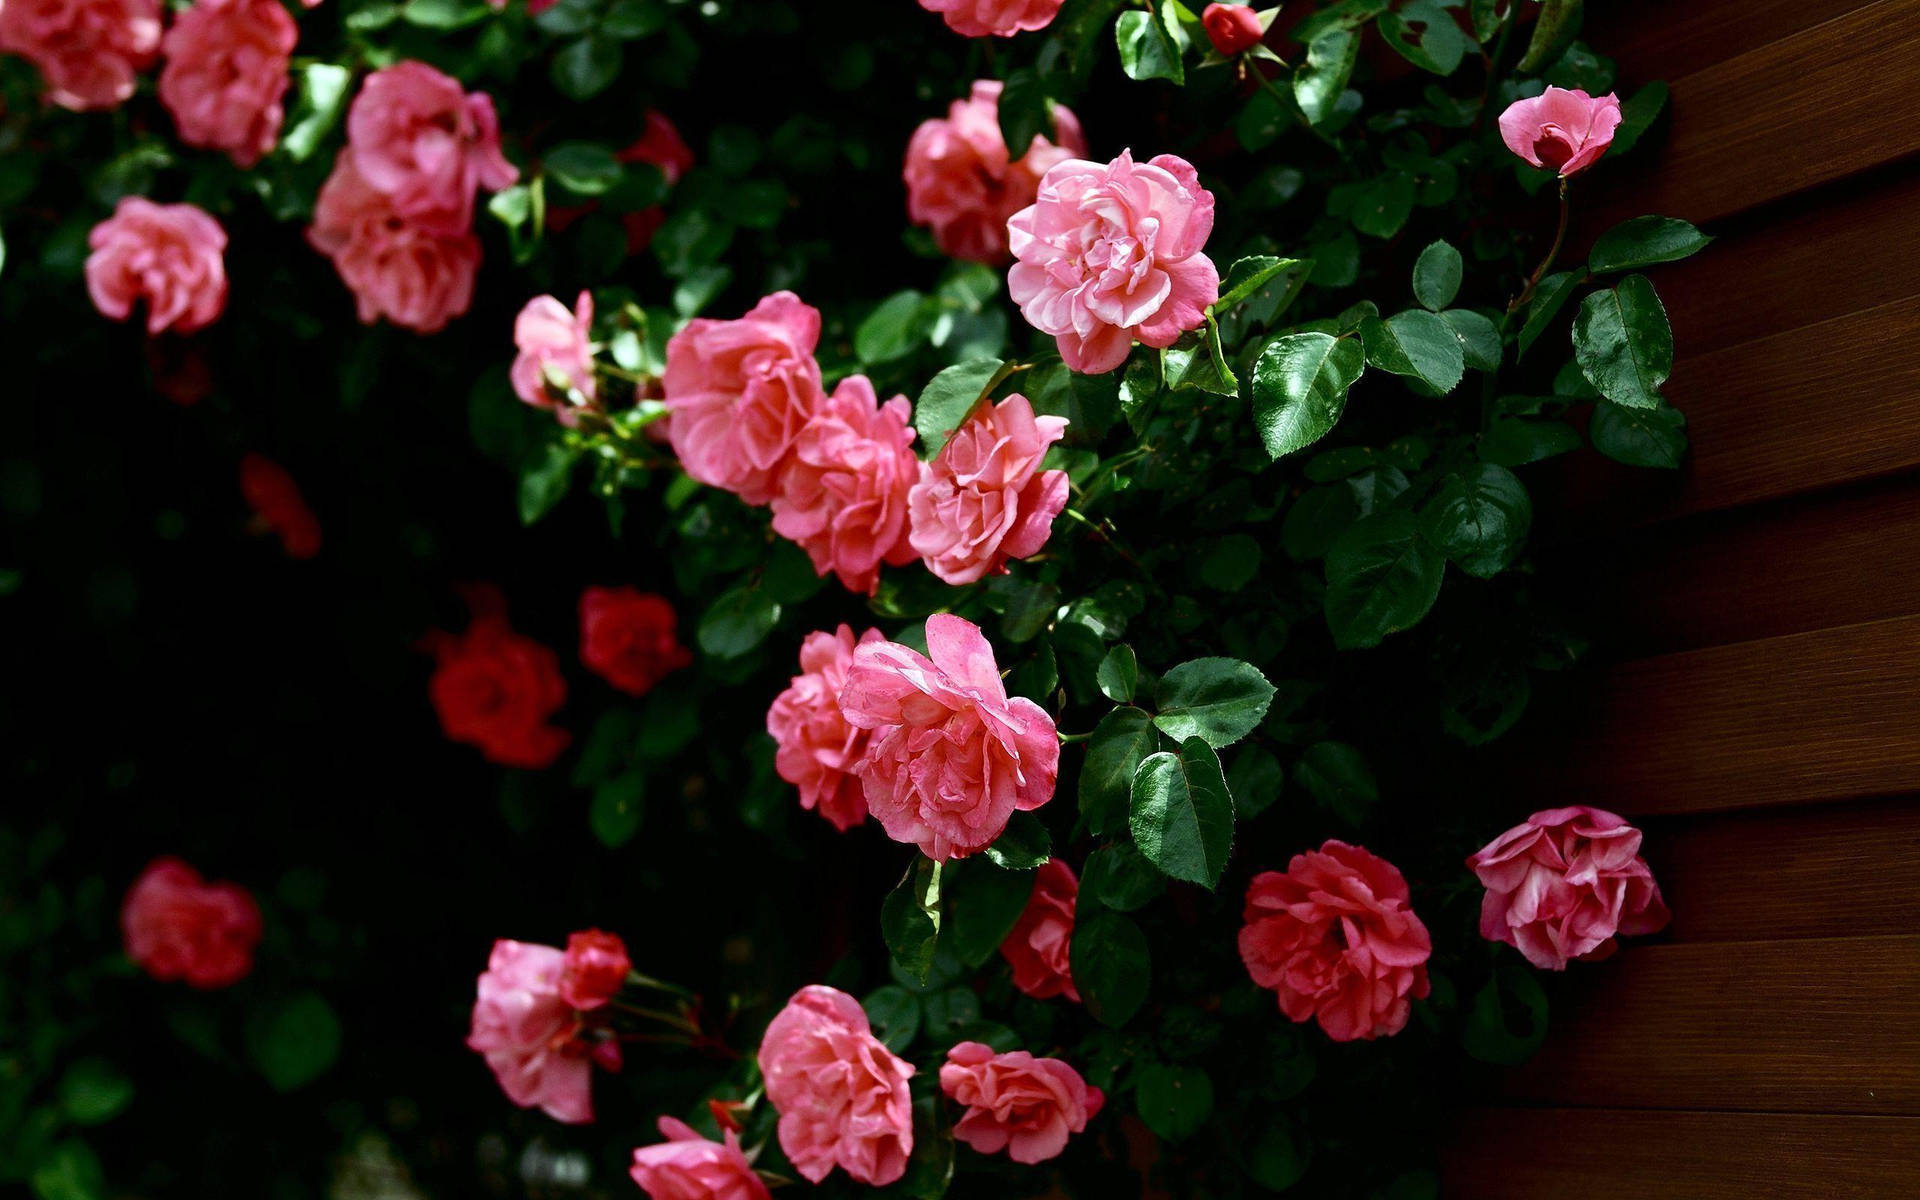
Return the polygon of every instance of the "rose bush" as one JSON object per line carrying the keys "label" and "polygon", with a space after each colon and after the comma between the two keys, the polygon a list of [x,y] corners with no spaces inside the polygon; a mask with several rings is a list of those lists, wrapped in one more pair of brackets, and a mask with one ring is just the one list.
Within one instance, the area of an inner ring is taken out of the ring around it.
{"label": "rose bush", "polygon": [[[161,1080],[231,1078],[226,1127],[276,1130],[204,1193],[273,1194],[267,1176],[397,1179],[428,1194],[566,1191],[756,1198],[783,1182],[831,1195],[1432,1195],[1436,1115],[1544,1036],[1550,995],[1530,970],[1570,968],[1667,916],[1639,833],[1619,816],[1498,790],[1489,778],[1543,676],[1580,655],[1579,616],[1553,611],[1529,548],[1540,463],[1591,450],[1635,468],[1677,464],[1684,420],[1661,396],[1672,331],[1638,271],[1706,243],[1684,222],[1642,216],[1604,235],[1611,250],[1582,260],[1570,218],[1657,118],[1663,92],[1515,6],[950,0],[824,17],[782,0],[0,6],[0,304],[45,358],[33,395],[115,370],[128,409],[150,391],[195,404],[103,422],[98,406],[56,406],[72,451],[154,478],[160,463],[217,457],[221,499],[209,512],[154,498],[152,570],[209,530],[274,532],[286,552],[228,556],[250,574],[195,591],[196,649],[224,636],[269,675],[222,722],[140,680],[126,725],[165,724],[144,762],[259,781],[205,812],[170,804],[130,818],[123,850],[42,851],[24,831],[0,855],[67,872],[0,949],[45,991],[165,1016],[110,1030],[29,1014],[61,1057],[24,1057],[0,1174],[165,1194],[193,1106]],[[126,955],[142,974],[57,959],[31,948],[68,938],[115,954],[110,905],[158,848],[181,845],[259,898],[206,903],[198,878],[127,900]],[[56,573],[67,609],[134,608],[143,594],[106,564]],[[103,1056],[138,1062],[136,1100],[80,1104]],[[130,1108],[104,1168],[83,1114]],[[8,511],[38,505],[40,477],[5,466]],[[248,815],[284,808],[299,837],[274,838]],[[87,770],[137,781],[146,767],[90,756]]]}

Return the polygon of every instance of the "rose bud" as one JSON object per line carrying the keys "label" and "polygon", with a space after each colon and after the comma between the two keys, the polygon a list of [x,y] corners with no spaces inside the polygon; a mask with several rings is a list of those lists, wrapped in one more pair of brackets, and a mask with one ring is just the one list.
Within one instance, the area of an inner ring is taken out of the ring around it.
{"label": "rose bud", "polygon": [[1200,20],[1215,50],[1223,56],[1233,56],[1250,49],[1262,41],[1264,33],[1259,15],[1251,7],[1241,4],[1212,3],[1204,11]]}

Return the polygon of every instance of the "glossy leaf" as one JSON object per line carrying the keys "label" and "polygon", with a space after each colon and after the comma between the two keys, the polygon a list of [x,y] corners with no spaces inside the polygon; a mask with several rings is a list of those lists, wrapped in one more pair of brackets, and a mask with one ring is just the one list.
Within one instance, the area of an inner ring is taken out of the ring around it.
{"label": "glossy leaf", "polygon": [[1143,760],[1132,782],[1131,833],[1141,853],[1169,877],[1199,884],[1211,889],[1217,885],[1231,850],[1234,822],[1233,805],[1216,752],[1201,737],[1188,737],[1177,754],[1160,752]]}
{"label": "glossy leaf", "polygon": [[1230,745],[1254,730],[1264,716],[1276,690],[1260,671],[1245,661],[1222,657],[1210,657],[1183,662],[1165,673],[1159,686],[1159,710],[1153,721],[1162,731],[1180,742],[1197,736],[1216,748]]}
{"label": "glossy leaf", "polygon": [[1687,221],[1656,216],[1644,216],[1631,219],[1613,227],[1595,241],[1589,260],[1589,269],[1596,274],[1632,270],[1683,259],[1701,250],[1712,240]]}
{"label": "glossy leaf", "polygon": [[1430,311],[1439,312],[1450,305],[1458,293],[1463,278],[1464,264],[1460,252],[1447,241],[1437,240],[1426,247],[1416,261],[1413,272],[1413,289],[1416,299]]}
{"label": "glossy leaf", "polygon": [[1000,374],[1003,364],[999,359],[988,358],[965,362],[942,370],[923,388],[914,406],[913,415],[914,426],[919,435],[921,452],[928,459],[938,452],[952,432],[972,411]]}
{"label": "glossy leaf", "polygon": [[1348,391],[1364,370],[1366,354],[1359,340],[1320,333],[1297,333],[1278,338],[1261,353],[1254,367],[1251,390],[1255,422],[1266,450],[1275,459],[1309,446],[1332,430],[1343,413]]}
{"label": "glossy leaf", "polygon": [[1680,465],[1687,445],[1684,415],[1678,410],[1664,405],[1652,408],[1628,408],[1601,399],[1595,405],[1588,433],[1595,450],[1616,461],[1638,467],[1673,469]]}
{"label": "glossy leaf", "polygon": [[1078,780],[1078,806],[1093,833],[1103,833],[1123,828],[1127,820],[1132,779],[1139,762],[1159,748],[1159,735],[1149,714],[1137,707],[1120,707],[1107,714],[1096,726],[1088,742],[1086,758]]}
{"label": "glossy leaf", "polygon": [[1445,568],[1445,557],[1421,535],[1413,514],[1395,510],[1368,516],[1347,529],[1330,547],[1326,561],[1327,589],[1323,604],[1336,645],[1344,649],[1376,646],[1389,635],[1419,623],[1437,599]]}
{"label": "glossy leaf", "polygon": [[1651,284],[1642,276],[1630,276],[1614,288],[1595,292],[1584,301],[1573,326],[1574,353],[1587,380],[1612,402],[1630,408],[1650,409],[1662,406],[1659,390],[1669,377],[1673,364],[1674,344],[1666,313]]}
{"label": "glossy leaf", "polygon": [[1482,461],[1448,477],[1423,511],[1428,536],[1450,559],[1468,573],[1485,579],[1505,569],[1523,549],[1531,525],[1532,509],[1531,500],[1522,482],[1504,467]]}
{"label": "glossy leaf", "polygon": [[1348,30],[1334,29],[1318,35],[1308,47],[1304,61],[1293,73],[1291,86],[1295,101],[1308,122],[1314,125],[1324,124],[1334,112],[1336,103],[1344,90],[1358,60],[1360,45],[1360,35]]}
{"label": "glossy leaf", "polygon": [[1395,374],[1417,378],[1435,391],[1444,394],[1460,384],[1465,368],[1465,353],[1460,339],[1447,321],[1431,312],[1411,308],[1385,320],[1370,317],[1361,323],[1361,334],[1368,363]]}

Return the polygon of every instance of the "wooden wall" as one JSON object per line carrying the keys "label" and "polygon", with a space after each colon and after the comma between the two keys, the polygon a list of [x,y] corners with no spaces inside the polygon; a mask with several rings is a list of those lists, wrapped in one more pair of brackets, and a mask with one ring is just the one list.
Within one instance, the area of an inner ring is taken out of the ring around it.
{"label": "wooden wall", "polygon": [[1719,239],[1696,259],[1650,272],[1668,306],[1680,351],[1668,395],[1688,416],[1693,452],[1671,479],[1585,459],[1554,481],[1571,513],[1549,557],[1602,623],[1597,659],[1558,708],[1522,726],[1513,810],[1591,802],[1636,819],[1675,915],[1670,931],[1600,964],[1577,964],[1560,986],[1548,1045],[1489,1102],[1464,1113],[1446,1154],[1447,1194],[1477,1200],[1920,1197],[1920,475],[1920,164],[1920,123],[1910,98],[1920,87],[1920,0],[1643,0],[1610,6],[1588,26],[1591,43],[1620,58],[1622,91],[1659,77],[1672,85],[1670,126],[1639,164],[1592,177],[1588,231],[1648,211],[1695,220]]}

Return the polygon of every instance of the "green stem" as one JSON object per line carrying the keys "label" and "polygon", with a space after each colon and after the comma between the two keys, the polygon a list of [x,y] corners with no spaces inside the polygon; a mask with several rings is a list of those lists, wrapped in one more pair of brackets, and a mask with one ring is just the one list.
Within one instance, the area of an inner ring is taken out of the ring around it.
{"label": "green stem", "polygon": [[1554,239],[1546,255],[1530,276],[1520,294],[1507,308],[1508,315],[1515,312],[1532,297],[1540,281],[1550,269],[1563,246],[1568,229],[1570,212],[1568,179],[1560,178],[1558,187],[1559,205],[1558,225]]}

